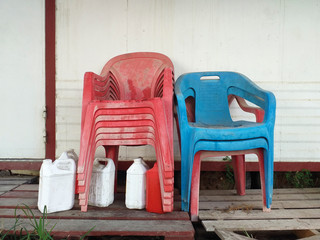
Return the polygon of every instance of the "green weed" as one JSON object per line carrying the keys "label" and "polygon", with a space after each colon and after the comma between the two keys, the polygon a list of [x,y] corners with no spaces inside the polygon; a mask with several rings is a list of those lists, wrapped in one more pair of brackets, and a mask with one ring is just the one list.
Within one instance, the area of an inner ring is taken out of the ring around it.
{"label": "green weed", "polygon": [[[227,182],[233,185],[235,184],[234,175],[233,169],[232,165],[228,164],[226,164],[226,178]],[[223,161],[227,161],[230,162],[233,160],[228,156],[227,156],[223,158]]]}
{"label": "green weed", "polygon": [[[49,222],[47,218],[47,209],[45,205],[43,215],[37,219],[32,211],[29,206],[24,204],[25,207],[17,206],[14,213],[15,221],[14,225],[6,232],[0,232],[0,240],[6,240],[4,239],[13,240],[53,240],[52,234],[51,234],[57,223],[50,228],[49,227]],[[27,218],[27,222],[21,218],[19,214],[17,217],[17,209],[21,209]],[[82,240],[96,227],[93,227],[79,239]],[[27,229],[28,224],[32,229],[31,231]]]}
{"label": "green weed", "polygon": [[226,167],[226,178],[227,182],[233,185],[235,184],[234,176],[233,167],[231,165],[227,164]]}
{"label": "green weed", "polygon": [[243,232],[247,238],[254,238],[252,234],[250,234],[246,231],[244,230]]}
{"label": "green weed", "polygon": [[[18,206],[15,210],[14,216],[15,218],[15,222],[12,228],[4,234],[0,235],[1,239],[18,239],[27,240],[31,239],[48,240],[54,239],[51,237],[51,233],[55,226],[55,225],[49,230],[47,230],[48,225],[47,216],[47,212],[46,205],[44,208],[43,215],[37,219],[32,211],[29,206],[25,205],[23,206],[25,207]],[[21,219],[19,215],[17,217],[17,208],[21,209],[27,218],[27,223]],[[28,224],[32,227],[33,231],[28,231],[27,227]],[[13,234],[8,235],[10,234],[8,233],[13,232]],[[19,234],[16,233],[19,232]]]}
{"label": "green weed", "polygon": [[312,178],[312,175],[310,171],[305,169],[300,170],[302,171],[290,172],[288,172],[285,174],[286,180],[296,188],[301,188],[312,187],[314,186],[314,182]]}

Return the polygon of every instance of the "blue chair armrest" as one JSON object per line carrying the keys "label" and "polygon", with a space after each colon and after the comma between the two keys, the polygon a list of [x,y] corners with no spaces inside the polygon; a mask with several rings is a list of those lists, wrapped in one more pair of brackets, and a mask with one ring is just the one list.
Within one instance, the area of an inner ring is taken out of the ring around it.
{"label": "blue chair armrest", "polygon": [[179,125],[183,125],[188,123],[187,112],[185,101],[185,99],[183,95],[179,89],[175,88],[175,89],[176,107],[178,116],[179,124]]}
{"label": "blue chair armrest", "polygon": [[255,104],[264,110],[265,113],[263,122],[269,122],[274,123],[275,119],[276,101],[274,94],[272,92],[264,90],[259,87],[248,79],[246,80],[248,80],[247,84],[243,85],[233,86],[229,87],[228,92],[229,96],[231,94],[237,96],[238,96]]}

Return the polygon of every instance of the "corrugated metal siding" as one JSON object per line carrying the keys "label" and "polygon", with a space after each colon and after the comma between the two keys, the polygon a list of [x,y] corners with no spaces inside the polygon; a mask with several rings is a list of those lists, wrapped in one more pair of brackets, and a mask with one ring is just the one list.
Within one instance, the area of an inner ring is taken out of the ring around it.
{"label": "corrugated metal siding", "polygon": [[[105,63],[111,58],[119,54],[136,51],[155,51],[164,53],[171,58],[175,66],[176,77],[185,72],[213,70],[222,70],[237,71],[246,75],[263,88],[275,93],[277,100],[277,116],[275,132],[275,161],[320,161],[320,129],[318,120],[320,116],[320,1],[238,1],[170,0],[166,1],[144,0],[101,1],[69,0],[57,0],[57,156],[66,149],[73,148],[79,153],[81,107],[83,76],[87,70],[99,73]],[[142,148],[121,148],[120,159],[129,159],[141,155],[148,159],[155,159],[152,147]],[[175,156],[179,159],[178,142],[175,138]]]}

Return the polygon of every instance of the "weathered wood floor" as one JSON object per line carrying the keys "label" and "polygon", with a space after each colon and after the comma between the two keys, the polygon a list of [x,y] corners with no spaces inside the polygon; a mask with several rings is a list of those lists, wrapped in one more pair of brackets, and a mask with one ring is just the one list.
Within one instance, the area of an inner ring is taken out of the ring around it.
{"label": "weathered wood floor", "polygon": [[[77,199],[73,210],[48,214],[48,221],[51,226],[55,225],[52,234],[56,237],[75,237],[83,235],[93,227],[95,228],[89,234],[89,236],[162,236],[166,239],[194,239],[194,229],[190,221],[188,213],[184,212],[178,211],[180,205],[177,204],[176,211],[171,213],[161,214],[148,213],[144,210],[130,210],[125,208],[124,199],[124,194],[116,194],[114,203],[106,208],[89,207],[88,212],[85,213],[81,212]],[[23,181],[6,180],[0,179],[0,230],[8,230],[14,225],[15,219],[15,212],[23,221],[28,222],[23,211],[19,209],[16,211],[17,205],[23,206],[24,203],[31,208],[36,217],[43,216],[37,208],[38,184],[23,184]],[[30,226],[26,225],[28,230]]]}
{"label": "weathered wood floor", "polygon": [[199,218],[206,230],[210,232],[214,232],[222,239],[247,239],[235,233],[236,232],[241,233],[265,231],[291,231],[300,239],[320,239],[320,233],[316,230],[320,229],[320,188],[310,188],[308,189],[274,189],[274,194],[272,206],[272,211],[268,213],[262,211],[261,194],[261,190],[247,190],[245,196],[237,196],[235,190],[206,190],[200,192],[200,205]]}
{"label": "weathered wood floor", "polygon": [[[255,238],[259,233],[278,232],[276,233],[290,232],[298,239],[320,239],[320,195],[320,189],[314,188],[310,189],[275,189],[273,199],[272,210],[269,214],[261,211],[261,195],[260,190],[247,190],[246,196],[237,196],[235,190],[208,190],[200,192],[200,204],[199,219],[207,232],[214,232],[222,239],[250,239],[245,237],[244,233],[252,233]],[[154,214],[141,210],[130,210],[125,208],[124,201],[124,193],[116,195],[115,202],[107,208],[90,207],[87,213],[82,213],[76,199],[75,207],[71,210],[47,215],[50,225],[56,225],[53,231],[55,237],[77,237],[83,235],[91,228],[95,227],[89,236],[162,236],[166,239],[193,239],[195,231],[187,213],[179,211],[180,203],[176,202],[175,212],[165,214]],[[24,213],[16,206],[25,204],[31,208],[36,217],[43,216],[37,208],[38,184],[28,184],[29,178],[12,178],[0,178],[0,231],[10,229],[15,221],[15,214],[20,217],[22,221],[27,221]],[[179,202],[179,197],[175,198]]]}

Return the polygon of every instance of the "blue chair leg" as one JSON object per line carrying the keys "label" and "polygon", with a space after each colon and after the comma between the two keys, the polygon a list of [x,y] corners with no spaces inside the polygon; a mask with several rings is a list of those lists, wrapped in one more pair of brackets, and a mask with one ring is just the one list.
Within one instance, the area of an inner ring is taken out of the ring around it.
{"label": "blue chair leg", "polygon": [[181,207],[182,211],[189,211],[188,200],[188,191],[189,173],[190,164],[189,159],[189,153],[190,151],[188,145],[186,144],[184,145],[181,141]]}
{"label": "blue chair leg", "polygon": [[188,174],[187,191],[186,205],[185,207],[186,211],[189,211],[190,207],[190,201],[191,191],[191,187],[193,168],[194,157],[193,153],[189,153],[188,160],[189,164],[188,169]]}
{"label": "blue chair leg", "polygon": [[267,209],[271,209],[272,200],[273,190],[273,148],[268,149],[270,150],[264,150],[264,156],[265,174],[265,180],[266,190],[265,188],[266,194],[266,203]]}

